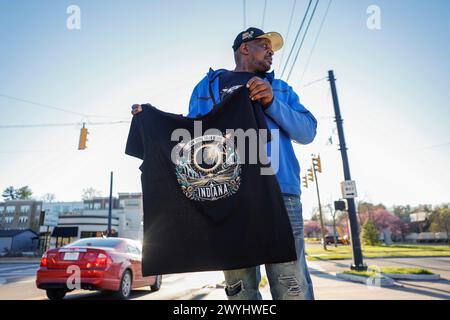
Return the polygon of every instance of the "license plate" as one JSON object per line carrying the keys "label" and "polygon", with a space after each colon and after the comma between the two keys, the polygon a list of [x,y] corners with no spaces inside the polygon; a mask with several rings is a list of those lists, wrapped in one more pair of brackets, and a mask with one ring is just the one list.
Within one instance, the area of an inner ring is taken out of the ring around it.
{"label": "license plate", "polygon": [[78,260],[79,254],[79,252],[68,252],[64,254],[64,260]]}

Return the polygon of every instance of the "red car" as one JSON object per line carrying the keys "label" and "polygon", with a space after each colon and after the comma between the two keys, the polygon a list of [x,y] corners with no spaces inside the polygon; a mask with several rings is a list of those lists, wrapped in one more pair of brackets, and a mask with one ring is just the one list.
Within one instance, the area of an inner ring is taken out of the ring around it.
{"label": "red car", "polygon": [[54,300],[63,299],[66,293],[78,288],[89,290],[114,291],[119,298],[125,299],[129,297],[132,289],[141,287],[150,286],[152,291],[160,290],[162,275],[142,277],[141,264],[142,256],[140,243],[129,239],[117,238],[84,238],[58,249],[50,249],[42,256],[40,267],[37,273],[36,284],[39,289],[45,290],[49,299]]}

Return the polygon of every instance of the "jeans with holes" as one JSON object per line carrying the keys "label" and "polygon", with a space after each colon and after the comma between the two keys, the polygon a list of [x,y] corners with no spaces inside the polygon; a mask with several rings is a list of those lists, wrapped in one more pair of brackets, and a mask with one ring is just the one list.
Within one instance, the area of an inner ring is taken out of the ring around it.
{"label": "jeans with holes", "polygon": [[[283,195],[283,197],[293,231],[298,260],[285,263],[267,264],[265,266],[273,300],[313,300],[314,296],[312,283],[306,262],[304,248],[304,239],[302,209],[302,205],[299,197],[287,195]],[[255,267],[224,271],[226,286],[225,290],[229,300],[261,300],[262,298],[258,288],[261,279],[260,266]]]}

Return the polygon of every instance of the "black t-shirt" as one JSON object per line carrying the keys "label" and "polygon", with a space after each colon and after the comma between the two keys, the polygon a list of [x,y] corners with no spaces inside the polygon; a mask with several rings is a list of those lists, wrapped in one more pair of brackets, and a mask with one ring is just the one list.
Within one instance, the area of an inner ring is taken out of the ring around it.
{"label": "black t-shirt", "polygon": [[[276,263],[296,260],[295,244],[289,220],[275,175],[261,175],[260,170],[264,167],[260,160],[253,164],[249,163],[250,146],[247,141],[242,147],[228,141],[235,138],[229,135],[227,129],[267,129],[260,104],[251,102],[248,96],[248,90],[244,87],[228,97],[209,113],[197,119],[193,119],[161,111],[150,105],[143,105],[143,111],[133,117],[125,153],[144,160],[140,167],[144,210],[144,235],[142,269],[143,276],[184,272],[236,269],[249,267],[267,263]],[[192,136],[182,139],[172,139],[176,129],[184,129]],[[198,137],[194,137],[194,121],[201,121],[203,131]],[[204,131],[212,128],[220,130],[213,134]],[[182,155],[172,161],[173,155]]]}
{"label": "black t-shirt", "polygon": [[243,72],[227,71],[219,76],[219,85],[220,97],[222,101],[226,96],[230,94],[242,86],[245,86],[250,79],[255,76],[262,78],[260,74],[249,72]]}

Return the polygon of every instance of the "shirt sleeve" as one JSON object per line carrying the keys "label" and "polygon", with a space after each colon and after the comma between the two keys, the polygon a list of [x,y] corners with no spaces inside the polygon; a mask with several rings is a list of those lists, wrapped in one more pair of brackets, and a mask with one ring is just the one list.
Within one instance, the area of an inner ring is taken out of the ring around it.
{"label": "shirt sleeve", "polygon": [[139,120],[140,114],[133,116],[130,128],[126,145],[125,154],[144,160],[144,147],[141,132],[139,129]]}
{"label": "shirt sleeve", "polygon": [[289,137],[293,140],[301,144],[308,144],[312,142],[316,135],[317,121],[313,115],[300,103],[298,95],[293,91],[291,87],[288,87],[287,95],[288,95],[287,103],[275,97],[270,105],[265,109],[265,113],[271,117],[284,131],[288,133]]}

